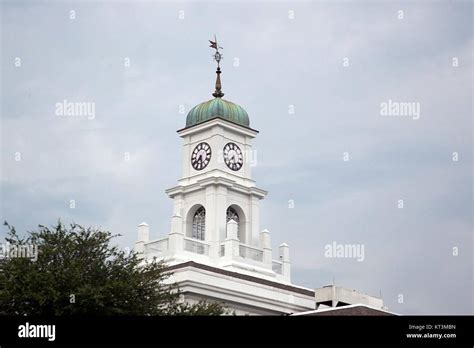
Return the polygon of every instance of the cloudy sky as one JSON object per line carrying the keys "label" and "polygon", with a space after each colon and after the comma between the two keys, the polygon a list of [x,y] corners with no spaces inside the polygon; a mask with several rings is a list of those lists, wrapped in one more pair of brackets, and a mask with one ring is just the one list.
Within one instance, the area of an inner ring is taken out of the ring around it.
{"label": "cloudy sky", "polygon": [[[23,231],[34,229],[39,224],[53,224],[58,220],[102,227],[123,235],[117,243],[132,247],[136,237],[136,225],[143,221],[149,222],[153,239],[169,233],[172,202],[163,191],[175,185],[181,174],[181,141],[175,131],[184,127],[187,110],[212,96],[215,66],[207,40],[217,33],[224,55],[222,81],[226,98],[241,105],[249,112],[251,127],[261,131],[254,143],[259,158],[253,173],[259,187],[270,191],[261,207],[261,227],[271,230],[274,249],[285,240],[290,246],[295,284],[313,288],[333,283],[375,295],[382,293],[386,306],[401,314],[473,314],[472,149],[472,101],[473,67],[472,1],[377,2],[373,1],[309,2],[186,2],[70,1],[58,2],[2,1],[1,46],[1,218]],[[325,244],[364,244],[365,260],[325,257]],[[63,101],[95,103],[95,117],[56,115],[56,104]],[[381,104],[391,101],[420,106],[419,116],[381,115]]]}

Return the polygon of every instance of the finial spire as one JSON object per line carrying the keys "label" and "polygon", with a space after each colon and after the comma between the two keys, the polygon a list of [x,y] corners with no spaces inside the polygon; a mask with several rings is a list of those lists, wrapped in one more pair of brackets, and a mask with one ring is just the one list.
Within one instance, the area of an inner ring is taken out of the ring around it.
{"label": "finial spire", "polygon": [[209,40],[210,44],[210,47],[215,49],[216,51],[213,56],[215,60],[218,64],[216,72],[217,75],[216,79],[215,90],[213,94],[212,95],[217,98],[220,98],[224,96],[224,94],[221,89],[222,89],[222,87],[220,77],[221,72],[220,65],[220,61],[221,61],[223,57],[221,53],[220,54],[219,49],[223,49],[222,47],[218,46],[216,37],[215,35],[214,40],[215,41]]}

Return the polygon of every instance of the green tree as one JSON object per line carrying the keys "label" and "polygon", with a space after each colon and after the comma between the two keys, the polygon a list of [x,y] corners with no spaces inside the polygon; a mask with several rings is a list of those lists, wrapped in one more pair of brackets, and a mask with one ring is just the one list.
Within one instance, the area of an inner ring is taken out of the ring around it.
{"label": "green tree", "polygon": [[171,275],[163,262],[154,261],[145,263],[133,252],[128,253],[111,244],[111,240],[116,236],[107,231],[91,228],[85,228],[77,224],[71,224],[69,228],[59,221],[56,226],[50,228],[40,225],[37,231],[29,232],[26,237],[20,237],[14,228],[5,222],[8,229],[6,240],[11,246],[37,245],[38,255],[36,260],[23,257],[5,257],[0,260],[0,315],[7,315],[144,315],[220,315],[226,311],[220,304],[203,302],[193,305],[180,302],[180,291],[176,285],[165,284],[165,280]]}

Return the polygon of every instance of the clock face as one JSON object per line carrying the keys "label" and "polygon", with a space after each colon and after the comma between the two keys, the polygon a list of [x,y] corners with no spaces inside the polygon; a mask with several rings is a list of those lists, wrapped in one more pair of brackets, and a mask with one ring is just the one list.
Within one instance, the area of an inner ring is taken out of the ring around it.
{"label": "clock face", "polygon": [[223,153],[224,155],[224,160],[226,164],[231,170],[236,171],[240,170],[243,165],[243,157],[241,149],[234,143],[227,143],[224,147]]}
{"label": "clock face", "polygon": [[191,163],[194,169],[197,170],[201,170],[205,168],[208,164],[211,158],[211,149],[210,145],[204,142],[202,142],[197,145],[194,149],[191,156]]}

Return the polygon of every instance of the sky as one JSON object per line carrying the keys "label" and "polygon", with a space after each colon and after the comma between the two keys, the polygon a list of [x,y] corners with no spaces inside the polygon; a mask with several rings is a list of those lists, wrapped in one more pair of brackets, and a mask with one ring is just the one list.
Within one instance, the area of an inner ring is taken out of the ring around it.
{"label": "sky", "polygon": [[[274,253],[282,241],[290,245],[293,284],[314,288],[333,283],[383,298],[390,311],[403,314],[474,314],[472,201],[473,2],[454,1],[337,1],[279,2],[35,1],[5,1],[1,3],[1,152],[0,217],[23,232],[34,230],[39,224],[52,225],[59,220],[104,228],[122,236],[115,241],[123,247],[134,247],[139,222],[147,221],[153,239],[169,233],[172,202],[163,191],[174,186],[181,175],[181,140],[175,131],[184,127],[187,110],[212,98],[216,67],[207,40],[217,35],[224,57],[221,77],[225,98],[242,106],[249,114],[251,127],[260,131],[253,144],[258,155],[253,174],[258,186],[270,192],[260,205],[260,227],[270,229]],[[364,245],[364,259],[326,257],[327,245]],[[63,101],[94,104],[94,114],[69,116],[58,114],[57,104]],[[382,113],[383,104],[414,106],[404,115]],[[0,240],[7,231],[2,227]]]}

